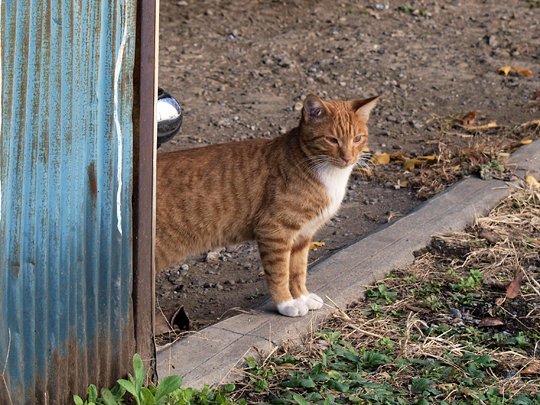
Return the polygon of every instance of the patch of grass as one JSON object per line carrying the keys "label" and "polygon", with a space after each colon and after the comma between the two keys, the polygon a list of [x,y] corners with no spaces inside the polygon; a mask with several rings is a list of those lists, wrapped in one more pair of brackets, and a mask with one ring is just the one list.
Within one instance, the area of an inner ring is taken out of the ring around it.
{"label": "patch of grass", "polygon": [[[246,399],[248,403],[305,404],[369,403],[374,404],[534,404],[540,402],[540,286],[537,281],[540,277],[540,197],[535,191],[522,190],[503,201],[488,217],[479,219],[476,225],[463,232],[437,237],[432,246],[417,257],[414,265],[407,269],[393,271],[392,276],[366,290],[365,299],[344,311],[337,312],[300,349],[281,353],[265,360],[263,365],[251,359],[245,372],[247,378],[232,394],[233,399]],[[506,289],[515,276],[517,267],[527,270],[519,295],[513,299],[506,298]],[[481,235],[491,235],[487,242]]]}
{"label": "patch of grass", "polygon": [[[73,401],[75,405],[118,405],[122,404],[153,405],[181,405],[194,404],[223,405],[234,404],[229,395],[235,388],[234,384],[225,384],[216,389],[212,389],[207,386],[200,390],[181,387],[182,378],[178,376],[169,376],[165,378],[156,386],[147,382],[147,375],[141,358],[137,353],[133,358],[133,375],[129,374],[127,379],[119,379],[112,389],[104,388],[100,390],[93,384],[88,387],[86,399],[74,394]],[[239,405],[246,404],[242,399],[234,402]]]}

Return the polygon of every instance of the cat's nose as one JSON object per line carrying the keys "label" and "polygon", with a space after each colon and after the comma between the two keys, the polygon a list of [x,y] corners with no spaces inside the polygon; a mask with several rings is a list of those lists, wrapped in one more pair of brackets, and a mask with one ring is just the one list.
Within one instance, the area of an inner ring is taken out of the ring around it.
{"label": "cat's nose", "polygon": [[353,163],[354,159],[352,155],[344,155],[343,154],[342,159],[346,165],[349,165]]}

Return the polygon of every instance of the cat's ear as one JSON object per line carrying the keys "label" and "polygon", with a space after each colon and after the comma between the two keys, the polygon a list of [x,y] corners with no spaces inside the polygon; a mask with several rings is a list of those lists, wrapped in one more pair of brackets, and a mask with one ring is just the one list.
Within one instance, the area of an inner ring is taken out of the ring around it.
{"label": "cat's ear", "polygon": [[327,111],[322,100],[317,96],[313,94],[308,94],[304,101],[302,113],[303,119],[306,123],[314,121],[318,121],[326,117]]}
{"label": "cat's ear", "polygon": [[352,100],[352,106],[353,110],[357,112],[362,120],[366,123],[368,121],[370,114],[372,110],[375,106],[380,96],[376,96],[367,99],[359,100]]}

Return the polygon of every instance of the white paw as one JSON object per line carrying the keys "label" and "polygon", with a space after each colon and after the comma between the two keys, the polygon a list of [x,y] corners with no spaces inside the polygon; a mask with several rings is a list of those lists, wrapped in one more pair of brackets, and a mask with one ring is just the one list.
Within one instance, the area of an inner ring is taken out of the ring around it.
{"label": "white paw", "polygon": [[308,294],[301,297],[300,298],[305,304],[308,308],[310,310],[315,310],[320,309],[323,305],[323,299],[317,295],[313,293]]}
{"label": "white paw", "polygon": [[309,309],[302,298],[286,301],[277,305],[278,312],[283,315],[291,317],[297,317],[306,315],[308,313]]}

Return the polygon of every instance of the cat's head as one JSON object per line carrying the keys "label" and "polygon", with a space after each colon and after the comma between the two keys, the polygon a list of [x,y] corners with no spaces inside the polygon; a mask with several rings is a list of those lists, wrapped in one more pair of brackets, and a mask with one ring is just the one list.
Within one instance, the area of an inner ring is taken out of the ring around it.
{"label": "cat's head", "polygon": [[314,161],[329,163],[335,166],[343,168],[356,164],[361,154],[367,149],[368,135],[367,122],[371,111],[376,104],[379,96],[366,99],[345,101],[337,100],[323,100],[314,94],[309,94],[304,101],[300,126],[300,136],[302,147],[310,159]]}

